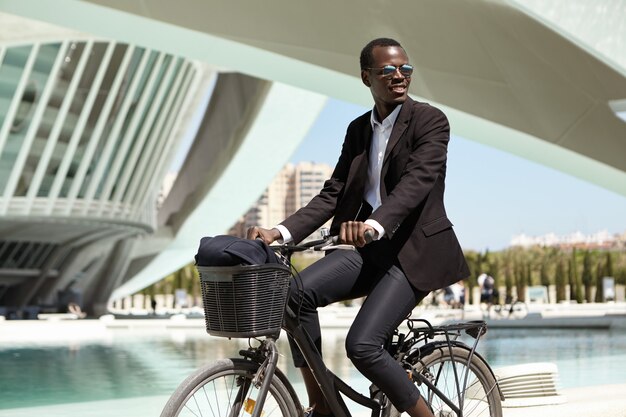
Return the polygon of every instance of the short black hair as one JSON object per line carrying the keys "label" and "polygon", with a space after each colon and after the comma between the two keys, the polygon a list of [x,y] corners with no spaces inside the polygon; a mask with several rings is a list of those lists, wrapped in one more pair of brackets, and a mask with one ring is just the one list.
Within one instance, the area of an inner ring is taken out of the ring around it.
{"label": "short black hair", "polygon": [[389,38],[378,38],[369,42],[362,50],[360,56],[360,63],[361,71],[371,67],[373,64],[373,57],[372,52],[375,47],[387,47],[392,46],[399,47],[404,49],[399,42],[393,39]]}

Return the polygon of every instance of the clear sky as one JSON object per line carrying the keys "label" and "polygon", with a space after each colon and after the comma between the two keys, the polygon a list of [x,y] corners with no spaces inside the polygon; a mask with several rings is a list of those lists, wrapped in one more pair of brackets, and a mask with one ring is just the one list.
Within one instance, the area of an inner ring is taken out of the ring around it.
{"label": "clear sky", "polygon": [[[446,184],[446,207],[462,245],[465,249],[486,250],[499,250],[508,246],[512,236],[523,233],[530,236],[539,236],[552,232],[558,235],[566,235],[578,231],[584,234],[591,234],[604,230],[612,234],[626,232],[626,197],[571,176],[516,156],[454,135],[454,125],[448,151],[448,166]],[[302,161],[326,162],[333,167],[336,162],[348,123],[357,116],[370,109],[330,99],[327,105],[297,151],[290,160],[295,163]]]}

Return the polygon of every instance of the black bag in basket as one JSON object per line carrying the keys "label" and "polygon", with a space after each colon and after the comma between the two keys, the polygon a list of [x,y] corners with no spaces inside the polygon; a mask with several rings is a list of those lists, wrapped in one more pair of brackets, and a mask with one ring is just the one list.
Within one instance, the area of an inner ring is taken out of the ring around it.
{"label": "black bag in basket", "polygon": [[201,266],[224,266],[247,265],[261,265],[270,263],[280,263],[280,262],[273,250],[267,244],[261,240],[256,240],[244,239],[227,235],[219,235],[214,237],[203,237],[200,242],[198,252],[195,256],[196,265]]}

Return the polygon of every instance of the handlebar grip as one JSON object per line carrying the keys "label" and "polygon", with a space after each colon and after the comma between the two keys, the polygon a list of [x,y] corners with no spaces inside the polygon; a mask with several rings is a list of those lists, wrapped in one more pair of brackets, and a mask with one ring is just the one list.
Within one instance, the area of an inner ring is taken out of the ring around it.
{"label": "handlebar grip", "polygon": [[365,231],[364,236],[366,243],[367,244],[368,244],[374,241],[374,233],[370,230],[369,229]]}

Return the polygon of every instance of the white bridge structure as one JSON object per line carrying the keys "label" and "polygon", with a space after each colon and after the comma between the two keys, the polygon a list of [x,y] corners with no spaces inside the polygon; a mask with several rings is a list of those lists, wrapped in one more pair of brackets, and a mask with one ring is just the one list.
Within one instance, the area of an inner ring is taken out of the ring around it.
{"label": "white bridge structure", "polygon": [[[190,262],[200,237],[223,233],[246,211],[299,144],[330,97],[369,106],[372,100],[359,79],[358,52],[372,38],[384,36],[400,39],[416,67],[410,93],[419,100],[431,102],[445,110],[458,135],[528,158],[626,195],[626,1],[495,0],[360,2],[262,2],[134,0],[0,0],[0,314],[27,317],[39,311],[61,309],[69,302],[77,302],[92,315],[104,314],[109,300],[131,294]],[[171,193],[160,195],[165,176],[176,158],[180,159]]]}

